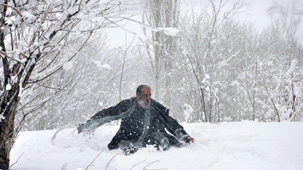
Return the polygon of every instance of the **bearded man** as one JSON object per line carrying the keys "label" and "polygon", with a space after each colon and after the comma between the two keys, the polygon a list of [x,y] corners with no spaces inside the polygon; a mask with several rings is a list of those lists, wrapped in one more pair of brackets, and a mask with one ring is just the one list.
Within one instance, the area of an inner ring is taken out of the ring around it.
{"label": "bearded man", "polygon": [[148,145],[152,145],[160,150],[167,150],[170,146],[181,147],[185,143],[195,142],[193,138],[189,136],[182,126],[173,118],[169,114],[169,109],[168,109],[156,101],[151,98],[151,88],[146,85],[139,85],[136,91],[136,97],[124,100],[117,104],[117,105],[100,111],[93,116],[84,124],[80,124],[78,128],[78,133],[92,131],[102,125],[111,121],[121,119],[121,123],[120,128],[114,137],[108,145],[109,150],[121,148],[126,154],[134,153],[140,148]]}

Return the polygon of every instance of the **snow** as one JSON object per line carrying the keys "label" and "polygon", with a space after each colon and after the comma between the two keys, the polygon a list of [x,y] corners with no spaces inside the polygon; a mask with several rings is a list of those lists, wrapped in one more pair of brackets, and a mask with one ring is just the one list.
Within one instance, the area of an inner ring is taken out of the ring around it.
{"label": "snow", "polygon": [[112,69],[110,65],[109,64],[105,64],[101,65],[103,64],[99,61],[95,60],[91,58],[92,62],[101,69],[110,70]]}
{"label": "snow", "polygon": [[68,71],[72,69],[73,67],[73,62],[69,61],[71,62],[67,62],[63,64],[63,69],[66,71]]}
{"label": "snow", "polygon": [[7,84],[6,87],[7,92],[8,91],[11,90],[12,87],[11,84]]}
{"label": "snow", "polygon": [[78,10],[80,8],[76,6],[73,7],[70,7],[67,12],[71,15],[75,14]]}
{"label": "snow", "polygon": [[27,11],[24,11],[22,15],[23,17],[28,19],[29,20],[34,20],[35,18],[36,17]]}
{"label": "snow", "polygon": [[3,122],[1,121],[5,119],[5,118],[3,113],[1,114],[0,115],[0,122]]}
{"label": "snow", "polygon": [[298,97],[302,97],[302,91],[300,87],[295,86],[294,89],[294,95]]}
{"label": "snow", "polygon": [[181,148],[171,148],[167,151],[156,151],[152,149],[141,149],[133,155],[125,156],[120,149],[111,151],[107,149],[107,145],[119,128],[116,126],[103,126],[97,129],[93,136],[89,136],[78,135],[74,129],[65,129],[59,132],[53,143],[51,139],[56,130],[44,131],[21,132],[11,153],[11,164],[16,163],[12,166],[12,170],[47,170],[62,169],[66,170],[87,169],[91,170],[110,169],[125,170],[160,169],[183,170],[187,169],[196,170],[239,170],[243,169],[248,170],[303,170],[303,149],[302,145],[303,141],[303,122],[262,123],[256,122],[242,121],[244,122],[212,124],[204,123],[189,124],[185,123],[182,124],[190,135],[195,138],[195,143]]}
{"label": "snow", "polygon": [[177,29],[172,27],[164,28],[158,27],[160,28],[156,28],[158,29],[156,30],[163,31],[163,33],[169,36],[177,36],[177,34],[181,31]]}
{"label": "snow", "polygon": [[185,121],[186,119],[189,123],[192,114],[194,110],[189,104],[184,104],[184,110],[183,114],[185,115]]}
{"label": "snow", "polygon": [[291,77],[292,74],[295,70],[296,66],[298,62],[297,60],[293,60],[291,63],[290,67],[286,73],[285,73],[287,77],[291,78],[292,76]]}
{"label": "snow", "polygon": [[108,64],[104,64],[100,67],[103,69],[110,70],[112,69],[110,65]]}

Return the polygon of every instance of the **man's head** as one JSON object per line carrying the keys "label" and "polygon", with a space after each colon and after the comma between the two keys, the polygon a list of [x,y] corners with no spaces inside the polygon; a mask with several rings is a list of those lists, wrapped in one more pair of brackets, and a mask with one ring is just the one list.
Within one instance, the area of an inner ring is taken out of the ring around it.
{"label": "man's head", "polygon": [[138,87],[136,92],[136,96],[139,106],[143,108],[144,108],[144,109],[149,107],[151,94],[151,88],[149,86],[145,85],[141,85],[139,86]]}

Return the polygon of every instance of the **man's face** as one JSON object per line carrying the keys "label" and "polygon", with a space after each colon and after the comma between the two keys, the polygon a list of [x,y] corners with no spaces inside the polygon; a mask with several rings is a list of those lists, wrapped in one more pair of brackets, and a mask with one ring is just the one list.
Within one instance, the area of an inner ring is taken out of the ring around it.
{"label": "man's face", "polygon": [[147,87],[146,89],[145,87],[141,89],[141,94],[137,94],[136,97],[139,104],[139,106],[140,106],[145,109],[146,108],[150,107],[149,106],[151,94],[151,92]]}

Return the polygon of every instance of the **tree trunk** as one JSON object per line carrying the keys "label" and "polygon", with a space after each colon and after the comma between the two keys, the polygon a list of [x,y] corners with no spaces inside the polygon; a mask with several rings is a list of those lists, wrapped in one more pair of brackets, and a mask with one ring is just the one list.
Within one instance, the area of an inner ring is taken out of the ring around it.
{"label": "tree trunk", "polygon": [[278,122],[280,122],[280,115],[278,109],[277,109],[275,104],[272,98],[271,100],[275,110],[276,116],[277,114]]}
{"label": "tree trunk", "polygon": [[[154,41],[157,42],[154,44],[154,48],[155,66],[155,99],[158,100],[159,100],[159,90],[160,72],[160,66],[161,50],[159,46],[160,42],[160,33],[158,32],[156,32],[154,37]],[[159,27],[161,24],[161,12],[160,14],[161,6],[161,1],[153,1],[155,10],[154,11],[154,25],[155,27]]]}
{"label": "tree trunk", "polygon": [[[158,45],[159,44],[155,44],[154,46],[155,60],[155,99],[158,100],[159,100],[159,88],[160,72],[160,49]],[[159,38],[160,36],[158,32],[156,33],[155,34],[155,41],[158,42],[159,42]]]}
{"label": "tree trunk", "polygon": [[[0,169],[5,169],[5,170],[9,169],[10,159],[10,152],[14,143],[15,138],[14,123],[15,115],[17,106],[19,102],[19,96],[14,94],[18,94],[18,90],[14,89],[10,91],[10,95],[9,93],[6,98],[9,103],[3,102],[1,102],[1,110],[0,114],[2,114],[6,118],[1,120],[0,121]],[[11,91],[15,91],[15,93],[12,93]]]}
{"label": "tree trunk", "polygon": [[201,100],[203,109],[202,112],[204,112],[205,120],[206,123],[208,121],[207,116],[205,102],[204,90],[201,86],[200,88],[201,94]]}
{"label": "tree trunk", "polygon": [[[9,169],[10,159],[10,151],[12,147],[13,143],[14,131],[14,124],[15,112],[18,101],[18,98],[14,97],[13,96],[13,88],[9,91],[7,91],[6,87],[9,82],[10,76],[10,72],[9,65],[7,59],[4,55],[6,51],[4,39],[5,39],[5,34],[2,30],[2,28],[1,28],[0,35],[0,44],[1,52],[4,52],[1,55],[3,66],[4,79],[3,86],[4,91],[0,97],[0,108],[1,106],[0,115],[0,168],[5,170]],[[7,6],[3,6],[3,10],[1,11],[2,15],[1,19],[0,24],[1,27],[3,26],[5,22],[4,18],[5,14],[6,16]],[[7,5],[8,1],[6,0],[3,4]]]}
{"label": "tree trunk", "polygon": [[[10,151],[12,147],[13,143],[14,129],[14,124],[10,121],[8,119],[4,119],[0,124],[0,142],[1,140],[0,149],[0,169],[9,169],[10,159]],[[13,114],[12,116],[9,117],[14,117],[14,114],[15,113],[10,113]],[[9,115],[8,113],[7,115]]]}
{"label": "tree trunk", "polygon": [[[164,100],[165,104],[169,105],[171,96],[171,76],[170,74],[172,67],[171,59],[174,51],[175,46],[175,42],[174,38],[164,34],[160,31],[152,32],[154,57],[154,66],[152,65],[155,81],[154,80],[155,90],[154,95],[156,100],[160,100],[163,96],[160,95],[160,89],[162,81],[165,81],[165,86],[164,90],[165,90]],[[177,27],[178,23],[179,13],[179,0],[169,1],[150,0],[146,0],[146,11],[147,17],[145,18],[151,27],[156,28],[160,28]],[[162,74],[163,70],[166,72]],[[165,75],[164,79],[162,75]]]}

